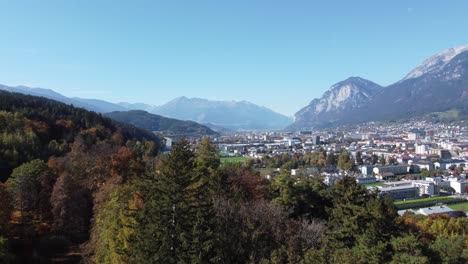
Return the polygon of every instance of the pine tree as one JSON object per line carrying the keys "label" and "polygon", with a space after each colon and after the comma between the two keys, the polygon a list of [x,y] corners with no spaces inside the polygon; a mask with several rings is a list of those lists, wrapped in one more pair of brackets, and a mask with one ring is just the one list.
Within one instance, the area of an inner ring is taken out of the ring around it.
{"label": "pine tree", "polygon": [[217,252],[219,240],[217,236],[219,233],[216,229],[216,217],[213,204],[216,193],[219,189],[220,180],[218,176],[217,171],[220,165],[220,159],[216,149],[210,142],[208,136],[201,140],[196,150],[195,167],[195,173],[192,179],[192,183],[189,187],[190,195],[190,202],[192,206],[192,213],[194,216],[194,223],[192,229],[192,236],[191,249],[192,253],[191,262],[196,263],[220,262],[219,252]]}
{"label": "pine tree", "polygon": [[190,186],[193,175],[193,171],[195,167],[194,156],[189,144],[186,140],[181,140],[174,145],[171,153],[162,158],[161,164],[155,173],[142,181],[142,190],[143,208],[136,215],[137,224],[135,234],[133,238],[134,248],[131,253],[130,260],[133,263],[167,263],[190,262],[189,248],[191,240],[192,232],[191,224],[193,220],[191,216],[190,206],[187,200],[188,196],[187,188]]}
{"label": "pine tree", "polygon": [[333,254],[352,249],[353,258],[362,259],[370,263],[379,263],[389,258],[387,251],[390,247],[388,243],[393,235],[397,235],[399,231],[396,222],[397,213],[395,207],[389,198],[380,199],[376,193],[367,191],[365,188],[357,184],[354,178],[346,176],[332,188],[333,207],[330,212],[330,218],[328,222],[329,228],[324,237],[325,243],[324,250],[329,254]]}

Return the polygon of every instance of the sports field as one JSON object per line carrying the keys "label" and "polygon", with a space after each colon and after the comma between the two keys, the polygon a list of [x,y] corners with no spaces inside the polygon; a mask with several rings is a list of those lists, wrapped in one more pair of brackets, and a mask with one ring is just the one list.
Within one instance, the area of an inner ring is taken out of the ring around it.
{"label": "sports field", "polygon": [[416,203],[433,202],[442,202],[455,199],[455,198],[447,196],[443,196],[441,197],[434,197],[417,199],[402,201],[395,202],[396,205],[400,205]]}
{"label": "sports field", "polygon": [[454,210],[459,211],[461,211],[468,212],[468,202],[463,202],[465,203],[461,203],[449,205],[447,206]]}

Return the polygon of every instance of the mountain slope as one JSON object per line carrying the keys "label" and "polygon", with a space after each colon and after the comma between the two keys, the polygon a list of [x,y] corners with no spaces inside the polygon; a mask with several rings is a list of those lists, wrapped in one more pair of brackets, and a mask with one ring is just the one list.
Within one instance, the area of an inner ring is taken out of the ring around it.
{"label": "mountain slope", "polygon": [[433,112],[446,111],[452,109],[466,109],[468,104],[468,46],[462,46],[443,51],[427,59],[423,63],[408,74],[401,80],[389,86],[379,89],[365,100],[357,100],[353,107],[349,107],[349,102],[335,100],[331,111],[319,111],[319,103],[329,97],[330,91],[326,92],[322,98],[313,100],[310,105],[302,109],[297,113],[295,123],[289,128],[300,129],[322,127],[368,121],[398,119],[422,115]]}
{"label": "mountain slope", "polygon": [[0,84],[0,90],[2,90],[29,95],[43,97],[61,102],[67,104],[72,105],[86,109],[90,111],[94,111],[100,113],[115,111],[123,111],[127,110],[126,108],[117,104],[110,103],[102,100],[92,99],[74,98],[70,98],[65,96],[50,89],[38,88],[32,88],[24,86],[15,86],[15,87],[3,85]]}
{"label": "mountain slope", "polygon": [[[452,109],[466,108],[468,104],[468,49],[455,48],[438,54],[440,57],[434,57],[430,60],[425,60],[430,64],[424,64],[419,67],[402,80],[387,87],[374,97],[373,101],[366,107],[356,114],[361,115],[368,120],[376,119],[380,120],[391,119],[396,119]],[[459,53],[453,54],[452,50],[458,50]],[[447,62],[447,54],[450,54],[450,58]],[[374,113],[370,117],[366,113]],[[438,61],[437,65],[431,62]],[[418,69],[426,69],[425,71],[417,70]],[[409,79],[408,76],[414,76]]]}
{"label": "mountain slope", "polygon": [[184,97],[177,98],[161,106],[157,106],[141,103],[130,103],[122,102],[117,104],[108,102],[103,100],[78,98],[70,98],[62,95],[49,89],[37,88],[32,88],[24,86],[9,87],[11,86],[0,85],[0,90],[3,90],[31,95],[44,97],[100,113],[105,113],[117,111],[141,110],[171,118],[194,121],[200,123],[209,123],[216,126],[237,130],[266,129],[282,129],[292,123],[292,119],[283,115],[276,113],[269,109],[244,101],[239,102],[231,101],[211,101],[204,99],[195,98],[191,99]]}
{"label": "mountain slope", "polygon": [[211,101],[206,99],[194,98],[180,97],[171,101],[164,105],[154,108],[152,112],[160,115],[183,120],[191,120],[200,123],[209,123],[214,125],[236,130],[247,130],[278,129],[282,129],[292,123],[291,119],[285,116],[275,112],[265,107],[262,107],[246,101]]}
{"label": "mountain slope", "polygon": [[419,66],[410,72],[402,81],[420,77],[420,76],[431,73],[435,73],[439,71],[456,56],[468,50],[468,45],[464,45],[466,46],[461,46],[447,49],[447,50],[438,53],[432,56],[427,59]]}
{"label": "mountain slope", "polygon": [[78,108],[53,100],[46,98],[4,91],[0,91],[0,182],[6,179],[13,168],[37,158],[45,160],[52,156],[61,156],[70,151],[71,146],[77,139],[81,139],[84,144],[91,145],[99,141],[111,142],[115,145],[125,144],[126,140],[151,140],[159,144],[159,138],[152,133],[131,125],[117,122],[93,112]]}
{"label": "mountain slope", "polygon": [[80,102],[85,105],[88,105],[92,110],[100,113],[104,113],[116,111],[125,111],[129,109],[117,104],[111,103],[103,100],[93,99],[89,99],[74,97],[73,100]]}
{"label": "mountain slope", "polygon": [[368,80],[358,77],[351,77],[332,86],[329,90],[325,92],[321,98],[312,100],[309,105],[298,111],[295,115],[295,122],[293,128],[325,126],[330,125],[341,120],[345,119],[348,114],[354,110],[362,107],[368,103],[376,93],[378,93],[382,88],[381,86]]}
{"label": "mountain slope", "polygon": [[113,112],[105,114],[106,116],[119,122],[128,123],[140,128],[150,131],[161,131],[166,134],[172,135],[185,136],[194,136],[213,135],[217,133],[207,127],[192,121],[184,121],[168,118],[162,116],[151,114],[147,112],[140,110],[130,110],[132,111],[120,112]]}

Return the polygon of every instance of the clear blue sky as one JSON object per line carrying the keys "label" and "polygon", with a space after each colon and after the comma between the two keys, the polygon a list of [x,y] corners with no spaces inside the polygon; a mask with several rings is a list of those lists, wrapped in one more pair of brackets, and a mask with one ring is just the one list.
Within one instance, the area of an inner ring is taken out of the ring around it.
{"label": "clear blue sky", "polygon": [[161,104],[178,96],[198,97],[223,100],[246,100],[269,107],[278,112],[291,115],[327,90],[331,85],[350,76],[360,76],[386,86],[402,78],[429,55],[453,46],[468,44],[468,1],[410,1],[310,1],[239,0],[225,1],[217,0],[115,1],[74,1],[70,0],[50,1],[0,0],[0,83],[10,85],[25,85],[53,89],[68,96],[104,99],[113,102],[125,101]]}

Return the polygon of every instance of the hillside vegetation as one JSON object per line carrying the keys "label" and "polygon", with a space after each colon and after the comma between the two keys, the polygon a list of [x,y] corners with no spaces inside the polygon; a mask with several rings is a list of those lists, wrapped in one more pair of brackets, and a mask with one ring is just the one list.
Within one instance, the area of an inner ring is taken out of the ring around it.
{"label": "hillside vegetation", "polygon": [[213,135],[217,133],[205,126],[192,121],[185,121],[174,119],[152,114],[141,110],[133,110],[131,111],[106,113],[106,116],[118,121],[134,125],[135,126],[150,131],[157,131],[166,135],[187,136],[196,136]]}

